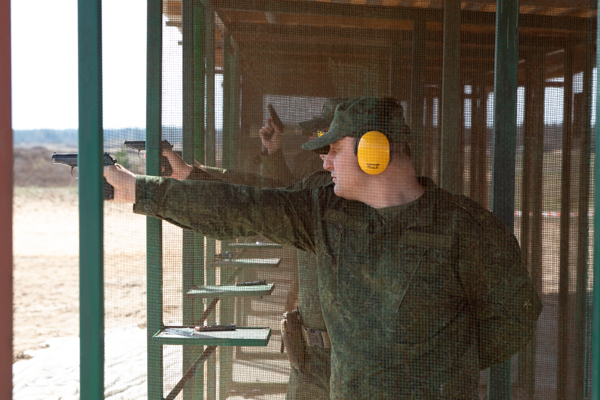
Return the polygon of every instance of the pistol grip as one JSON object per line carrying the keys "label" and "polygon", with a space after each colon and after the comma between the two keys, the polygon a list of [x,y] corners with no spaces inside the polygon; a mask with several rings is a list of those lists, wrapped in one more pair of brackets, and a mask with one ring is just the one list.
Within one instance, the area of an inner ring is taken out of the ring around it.
{"label": "pistol grip", "polygon": [[161,161],[164,168],[164,172],[163,172],[162,176],[171,176],[173,172],[173,170],[171,165],[169,162],[167,157],[166,156],[162,156],[162,160]]}
{"label": "pistol grip", "polygon": [[104,200],[110,200],[114,199],[114,190],[113,186],[110,185],[104,177]]}

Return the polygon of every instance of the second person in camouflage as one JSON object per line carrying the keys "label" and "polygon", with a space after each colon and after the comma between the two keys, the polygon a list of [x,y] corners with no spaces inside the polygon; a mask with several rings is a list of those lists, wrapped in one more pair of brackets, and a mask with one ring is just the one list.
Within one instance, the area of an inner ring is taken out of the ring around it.
{"label": "second person in camouflage", "polygon": [[[320,303],[317,276],[317,259],[313,253],[297,250],[298,274],[298,292],[299,308],[303,324],[303,332],[305,336],[306,356],[303,361],[304,367],[301,371],[290,365],[290,375],[285,400],[329,400],[330,360],[330,349]],[[259,187],[276,187],[287,186],[287,190],[298,190],[322,186],[331,182],[331,176],[323,167],[322,161],[315,153],[304,150],[296,157],[295,164],[301,167],[292,174],[287,164],[281,148],[281,132],[268,119],[267,124],[259,131],[265,150],[260,157],[264,172],[270,177],[203,166],[189,166],[174,152],[167,149],[162,151],[173,167],[175,179],[214,180]],[[299,124],[310,140],[327,131],[333,119],[336,106],[349,99],[345,98],[332,98],[325,101],[320,115]],[[311,340],[311,336],[320,340]]]}

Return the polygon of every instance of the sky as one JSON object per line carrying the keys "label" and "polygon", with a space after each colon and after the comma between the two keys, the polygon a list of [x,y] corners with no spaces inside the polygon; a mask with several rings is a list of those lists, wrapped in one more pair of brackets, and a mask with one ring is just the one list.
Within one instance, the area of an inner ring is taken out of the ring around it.
{"label": "sky", "polygon": [[[11,0],[13,129],[74,129],[78,128],[77,55],[77,0]],[[146,0],[103,0],[103,96],[104,128],[111,129],[145,126],[146,64]],[[169,57],[163,68],[163,126],[180,126],[182,118],[181,95],[181,57],[182,47],[177,43],[182,40],[178,28],[164,26],[164,51]],[[556,124],[562,122],[562,88],[547,88],[546,123]],[[523,116],[522,103],[523,91],[521,87],[519,94],[518,123],[522,124]],[[576,92],[581,91],[575,76]],[[465,119],[468,125],[471,118],[467,115]],[[220,91],[221,85],[217,81],[216,88]],[[488,107],[494,105],[490,98]],[[596,77],[594,72],[594,95]],[[595,117],[595,105],[592,110]]]}
{"label": "sky", "polygon": [[[78,125],[77,12],[77,0],[11,0],[12,87],[13,129],[76,129]],[[145,0],[103,0],[103,107],[105,128],[145,127],[146,4]]]}

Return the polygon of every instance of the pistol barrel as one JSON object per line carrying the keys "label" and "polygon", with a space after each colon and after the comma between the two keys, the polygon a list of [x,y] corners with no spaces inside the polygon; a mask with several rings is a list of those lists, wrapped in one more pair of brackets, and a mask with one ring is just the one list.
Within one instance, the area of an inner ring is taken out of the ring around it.
{"label": "pistol barrel", "polygon": [[54,164],[62,164],[67,165],[71,167],[77,167],[77,153],[53,153],[52,156],[52,160]]}

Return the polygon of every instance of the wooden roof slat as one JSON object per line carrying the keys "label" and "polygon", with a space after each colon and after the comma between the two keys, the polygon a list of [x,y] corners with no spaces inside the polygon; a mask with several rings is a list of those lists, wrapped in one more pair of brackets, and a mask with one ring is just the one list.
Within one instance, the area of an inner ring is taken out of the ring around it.
{"label": "wooden roof slat", "polygon": [[[354,29],[350,28],[278,25],[238,22],[231,24],[229,28],[232,35],[242,41],[268,42],[289,41],[287,38],[291,37],[300,42],[307,42],[331,39],[356,40],[375,45],[380,42],[379,46],[390,46],[392,41],[396,43],[400,42],[400,46],[410,48],[412,44],[412,31],[403,31],[368,29]],[[526,47],[530,46],[537,47],[541,44],[557,47],[565,46],[573,43],[572,39],[560,37],[555,38],[544,36],[521,34],[519,40],[520,47]],[[495,46],[495,35],[491,33],[483,33],[464,29],[461,33],[461,45]],[[434,42],[442,45],[442,31],[426,30],[426,42]]]}
{"label": "wooden roof slat", "polygon": [[[215,8],[226,10],[249,11],[256,11],[293,14],[298,15],[316,15],[369,18],[381,20],[422,20],[443,22],[443,10],[435,9],[425,9],[409,7],[388,7],[317,2],[280,0],[212,0]],[[586,29],[581,18],[571,17],[559,17],[547,15],[541,15],[523,14],[520,19],[520,27],[530,27],[579,31]],[[491,12],[470,11],[465,10],[461,11],[461,24],[495,25],[495,14]],[[494,7],[495,12],[495,4],[488,4]]]}

